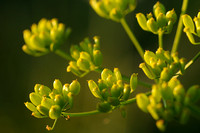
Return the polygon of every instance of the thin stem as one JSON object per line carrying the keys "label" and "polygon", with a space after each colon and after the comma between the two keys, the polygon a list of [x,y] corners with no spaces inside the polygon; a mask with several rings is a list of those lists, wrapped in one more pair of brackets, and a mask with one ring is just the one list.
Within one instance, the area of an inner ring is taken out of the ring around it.
{"label": "thin stem", "polygon": [[144,52],[142,48],[136,38],[132,31],[130,29],[126,21],[124,20],[126,19],[121,19],[121,21],[120,21],[123,27],[131,40],[137,50],[143,60],[144,56],[143,58],[144,55]]}
{"label": "thin stem", "polygon": [[189,0],[183,0],[181,12],[179,19],[178,25],[175,37],[174,42],[173,44],[171,53],[175,53],[177,50],[179,43],[182,32],[183,23],[182,22],[182,15],[184,15],[187,9],[188,3]]}
{"label": "thin stem", "polygon": [[51,130],[53,130],[57,122],[57,119],[55,119],[53,124],[51,128],[48,124],[46,127],[46,129],[50,131]]}
{"label": "thin stem", "polygon": [[[145,82],[141,81],[138,80],[138,85],[140,85],[147,88],[151,88],[152,86],[152,85]],[[124,75],[122,75],[122,79],[127,82],[130,82],[130,78]],[[104,70],[102,68],[99,68],[94,70],[95,71],[99,73],[100,73]]]}
{"label": "thin stem", "polygon": [[62,112],[62,115],[65,117],[75,117],[86,116],[93,115],[101,113],[101,112],[98,111],[98,110],[95,110],[86,112],[74,113],[68,113]]}
{"label": "thin stem", "polygon": [[[136,97],[132,98],[127,100],[128,101],[121,102],[122,105],[126,105],[129,104],[137,102],[136,101]],[[150,92],[149,92],[144,93],[148,96],[152,93]]]}
{"label": "thin stem", "polygon": [[161,30],[159,30],[158,34],[159,46],[161,48],[163,48],[163,31]]}
{"label": "thin stem", "polygon": [[196,57],[192,57],[194,58],[188,62],[185,66],[185,70],[186,69],[194,63],[200,56],[200,51],[194,56]]}
{"label": "thin stem", "polygon": [[[185,70],[191,66],[200,56],[200,50],[190,61],[186,64],[184,70]],[[181,72],[179,71],[178,71],[176,76],[174,77],[178,77]]]}
{"label": "thin stem", "polygon": [[54,53],[63,58],[69,61],[74,60],[72,57],[63,51],[59,49],[58,49],[54,51]]}

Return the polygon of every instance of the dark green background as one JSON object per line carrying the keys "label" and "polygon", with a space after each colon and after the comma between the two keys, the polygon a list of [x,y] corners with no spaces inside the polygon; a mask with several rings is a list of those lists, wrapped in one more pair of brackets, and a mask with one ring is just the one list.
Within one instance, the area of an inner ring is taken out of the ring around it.
{"label": "dark green background", "polygon": [[[95,109],[97,101],[89,91],[86,80],[91,79],[97,80],[100,76],[94,72],[81,79],[76,77],[70,73],[65,72],[68,62],[54,54],[50,54],[37,58],[24,54],[21,48],[24,43],[22,31],[30,27],[32,23],[37,23],[40,19],[44,17],[48,19],[57,18],[67,26],[71,27],[73,31],[70,38],[64,48],[68,52],[70,44],[77,44],[85,37],[92,37],[96,35],[101,36],[101,47],[103,52],[104,58],[103,66],[112,69],[115,67],[119,67],[122,73],[129,76],[134,72],[139,72],[139,79],[150,82],[144,75],[138,66],[142,61],[134,47],[126,34],[120,24],[98,17],[88,4],[88,0],[50,0],[46,1],[36,0],[15,0],[17,1],[7,0],[0,3],[0,66],[1,83],[0,92],[0,133],[42,133],[47,132],[44,127],[48,124],[50,125],[54,122],[49,119],[37,119],[31,116],[31,112],[24,107],[24,102],[29,101],[28,94],[33,91],[34,84],[39,83],[51,87],[55,78],[59,78],[64,83],[70,83],[74,79],[78,79],[82,86],[80,95],[76,97],[74,109],[71,111],[76,112],[87,111]],[[121,118],[119,110],[112,113],[78,118],[73,118],[68,121],[60,118],[53,132],[80,133],[142,133],[159,132],[155,126],[155,122],[150,115],[146,114],[139,110],[135,104],[127,106],[127,118]],[[136,22],[135,14],[139,12],[148,13],[152,10],[152,6],[157,1],[149,0],[138,0],[138,5],[135,11],[126,17],[128,23],[144,49],[155,51],[158,45],[156,36],[148,32],[143,32]],[[199,132],[200,128],[200,121],[196,119],[191,118],[187,125],[181,125],[176,122],[169,123],[166,133],[185,132]],[[194,84],[199,84],[200,80],[200,62],[199,60],[185,72],[185,76],[180,78],[186,88]],[[189,60],[200,50],[200,46],[195,46],[190,44],[184,33],[183,33],[179,47],[180,57],[185,57]],[[174,8],[179,15],[182,0],[161,0],[166,6],[167,10]],[[188,12],[191,16],[195,16],[200,9],[200,0],[190,0]],[[174,28],[172,34],[164,36],[164,48],[171,51],[175,30]],[[147,91],[146,89],[140,88],[136,92]]]}

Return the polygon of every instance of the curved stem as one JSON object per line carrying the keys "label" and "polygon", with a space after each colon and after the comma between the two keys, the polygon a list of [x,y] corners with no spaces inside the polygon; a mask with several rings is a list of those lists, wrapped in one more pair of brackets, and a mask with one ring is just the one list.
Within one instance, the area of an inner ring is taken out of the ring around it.
{"label": "curved stem", "polygon": [[[133,103],[137,102],[136,101],[136,97],[129,99],[126,101],[120,103],[121,105],[125,105]],[[148,97],[151,93],[151,91],[147,92],[145,93]]]}
{"label": "curved stem", "polygon": [[54,53],[63,58],[69,61],[74,60],[72,57],[63,51],[59,49],[58,49],[54,51]]}
{"label": "curved stem", "polygon": [[178,25],[175,37],[173,44],[171,53],[175,53],[177,50],[179,43],[182,32],[183,23],[182,22],[182,15],[184,15],[187,9],[188,1],[190,0],[183,0],[181,12],[179,19]]}
{"label": "curved stem", "polygon": [[133,33],[130,29],[126,21],[124,20],[126,19],[121,19],[121,21],[120,21],[123,27],[131,40],[137,50],[143,60],[144,56],[143,58],[144,55],[144,52],[138,41]]}
{"label": "curved stem", "polygon": [[161,30],[159,30],[158,34],[159,46],[161,48],[163,48],[163,31]]}
{"label": "curved stem", "polygon": [[86,112],[74,113],[68,113],[62,112],[62,115],[65,117],[75,117],[86,116],[93,115],[101,113],[101,112],[98,111],[98,110],[95,110]]}

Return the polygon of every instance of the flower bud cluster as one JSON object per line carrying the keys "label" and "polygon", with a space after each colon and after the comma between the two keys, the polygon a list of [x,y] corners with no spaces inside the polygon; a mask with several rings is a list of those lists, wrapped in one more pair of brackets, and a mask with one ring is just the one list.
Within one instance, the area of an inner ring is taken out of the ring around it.
{"label": "flower bud cluster", "polygon": [[26,44],[22,46],[23,51],[28,54],[34,56],[41,56],[46,54],[57,49],[67,38],[69,35],[71,31],[69,28],[66,29],[64,24],[62,23],[58,23],[58,20],[54,18],[55,19],[48,20],[44,18],[37,23],[39,24],[34,24],[31,26],[31,30],[26,29],[23,33],[24,40]]}
{"label": "flower bud cluster", "polygon": [[196,17],[194,17],[193,21],[192,18],[188,15],[186,14],[182,16],[184,27],[185,25],[184,31],[186,34],[188,38],[191,43],[196,45],[199,44],[200,44],[200,42],[196,42],[194,36],[192,35],[198,36],[196,37],[200,37],[200,12],[199,12]]}
{"label": "flower bud cluster", "polygon": [[112,71],[108,69],[104,69],[101,74],[101,79],[98,80],[98,83],[96,83],[92,80],[89,80],[88,83],[89,88],[91,92],[95,97],[100,99],[101,101],[98,105],[97,107],[100,112],[108,112],[113,108],[121,104],[120,103],[120,102],[125,101],[129,98],[130,93],[134,91],[137,86],[137,74],[133,74],[131,77],[131,79],[130,84],[123,83],[121,74],[118,68],[114,68],[114,69],[113,73]]}
{"label": "flower bud cluster", "polygon": [[52,119],[57,119],[61,116],[61,112],[66,110],[72,108],[73,104],[73,96],[78,94],[80,91],[80,85],[78,81],[76,80],[75,80],[70,84],[66,84],[63,86],[61,82],[57,79],[56,79],[53,84],[53,88],[52,90],[48,87],[40,84],[36,84],[34,88],[34,92],[30,93],[29,97],[31,102],[26,102],[25,105],[31,112],[32,110],[32,115],[37,118],[44,118],[49,117]]}
{"label": "flower bud cluster", "polygon": [[153,13],[155,17],[155,19],[152,14],[152,13],[147,14],[146,18],[145,15],[141,13],[136,14],[136,16],[138,23],[143,30],[151,32],[155,34],[158,34],[160,32],[167,34],[169,34],[172,30],[174,23],[176,22],[177,16],[173,8],[172,10],[171,10],[166,13],[166,11],[164,5],[159,2],[157,2],[153,7]]}
{"label": "flower bud cluster", "polygon": [[98,15],[104,18],[110,19],[118,22],[123,18],[129,13],[133,11],[135,9],[136,5],[136,0],[90,0],[90,4],[91,6],[95,11]]}
{"label": "flower bud cluster", "polygon": [[95,36],[94,38],[94,42],[93,46],[88,38],[87,38],[82,41],[79,46],[77,45],[72,45],[70,49],[71,56],[74,60],[69,62],[69,64],[67,68],[67,72],[71,72],[76,75],[81,77],[83,75],[89,72],[90,71],[94,70],[100,67],[102,63],[103,58],[102,54],[100,50],[100,45],[99,38]]}
{"label": "flower bud cluster", "polygon": [[157,122],[156,121],[156,125],[161,131],[165,131],[166,123],[173,120],[177,120],[178,119],[182,124],[186,123],[189,117],[192,110],[191,110],[189,106],[192,105],[200,99],[200,86],[196,85],[192,86],[185,92],[185,90],[183,86],[177,78],[172,78],[169,82],[163,81],[165,82],[161,82],[158,84],[154,84],[152,87],[151,95],[147,96],[143,93],[138,94],[136,97],[138,107],[143,111],[150,114]]}
{"label": "flower bud cluster", "polygon": [[145,51],[144,57],[145,63],[141,63],[139,66],[143,71],[149,79],[158,79],[161,81],[168,81],[174,76],[175,76],[178,71],[180,71],[182,75],[183,74],[185,66],[186,63],[184,58],[179,58],[177,53],[175,53],[172,55],[170,55],[169,51],[166,51],[161,48],[158,48],[156,52],[154,53],[151,51]]}

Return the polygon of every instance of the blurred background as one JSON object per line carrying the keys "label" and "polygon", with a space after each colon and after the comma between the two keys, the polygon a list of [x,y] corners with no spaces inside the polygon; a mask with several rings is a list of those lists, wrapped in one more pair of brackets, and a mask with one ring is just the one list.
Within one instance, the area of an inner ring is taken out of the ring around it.
{"label": "blurred background", "polygon": [[[54,54],[50,54],[36,58],[25,54],[21,49],[22,45],[24,44],[22,32],[33,24],[38,22],[42,18],[50,19],[55,17],[67,26],[72,28],[72,33],[69,40],[64,47],[67,52],[71,44],[77,44],[86,37],[92,37],[98,35],[101,39],[101,46],[104,58],[103,66],[112,69],[117,66],[123,74],[129,76],[134,72],[139,72],[139,79],[150,83],[138,66],[142,61],[136,50],[120,24],[112,21],[101,18],[90,8],[88,0],[50,0],[46,1],[36,0],[7,0],[0,3],[0,59],[1,63],[0,68],[1,81],[0,94],[0,133],[43,133],[48,132],[45,128],[47,124],[52,125],[53,121],[49,119],[37,119],[31,116],[31,112],[24,106],[24,102],[29,101],[29,93],[33,91],[34,84],[39,83],[51,87],[54,79],[58,78],[64,83],[71,83],[72,80],[77,79],[82,83],[81,93],[76,98],[73,112],[78,112],[95,110],[97,101],[89,91],[86,80],[91,79],[97,80],[100,76],[98,73],[91,73],[80,79],[71,74],[66,72],[66,67],[68,62]],[[155,122],[150,115],[144,113],[137,108],[136,104],[127,105],[127,117],[123,118],[118,110],[108,114],[101,114],[94,116],[75,118],[69,120],[59,119],[53,133],[67,132],[76,133],[147,133],[154,133],[159,132],[155,126]],[[157,36],[147,32],[142,31],[138,25],[135,18],[135,14],[139,12],[148,13],[152,11],[152,7],[157,2],[153,0],[138,0],[138,5],[135,11],[129,14],[126,18],[128,23],[144,49],[155,51],[158,45]],[[186,125],[181,125],[176,122],[169,123],[166,133],[189,132],[199,132],[200,128],[200,121],[192,117]],[[186,71],[185,76],[180,78],[186,89],[193,84],[200,84],[200,61],[198,60]],[[179,57],[185,57],[189,60],[200,50],[200,46],[195,46],[190,44],[183,32],[179,48]],[[182,0],[159,0],[165,5],[167,10],[174,8],[179,16]],[[193,18],[200,9],[200,1],[189,1],[188,12]],[[173,42],[176,26],[170,35],[164,35],[164,48],[170,51]],[[143,88],[139,88],[136,92],[147,91]]]}

